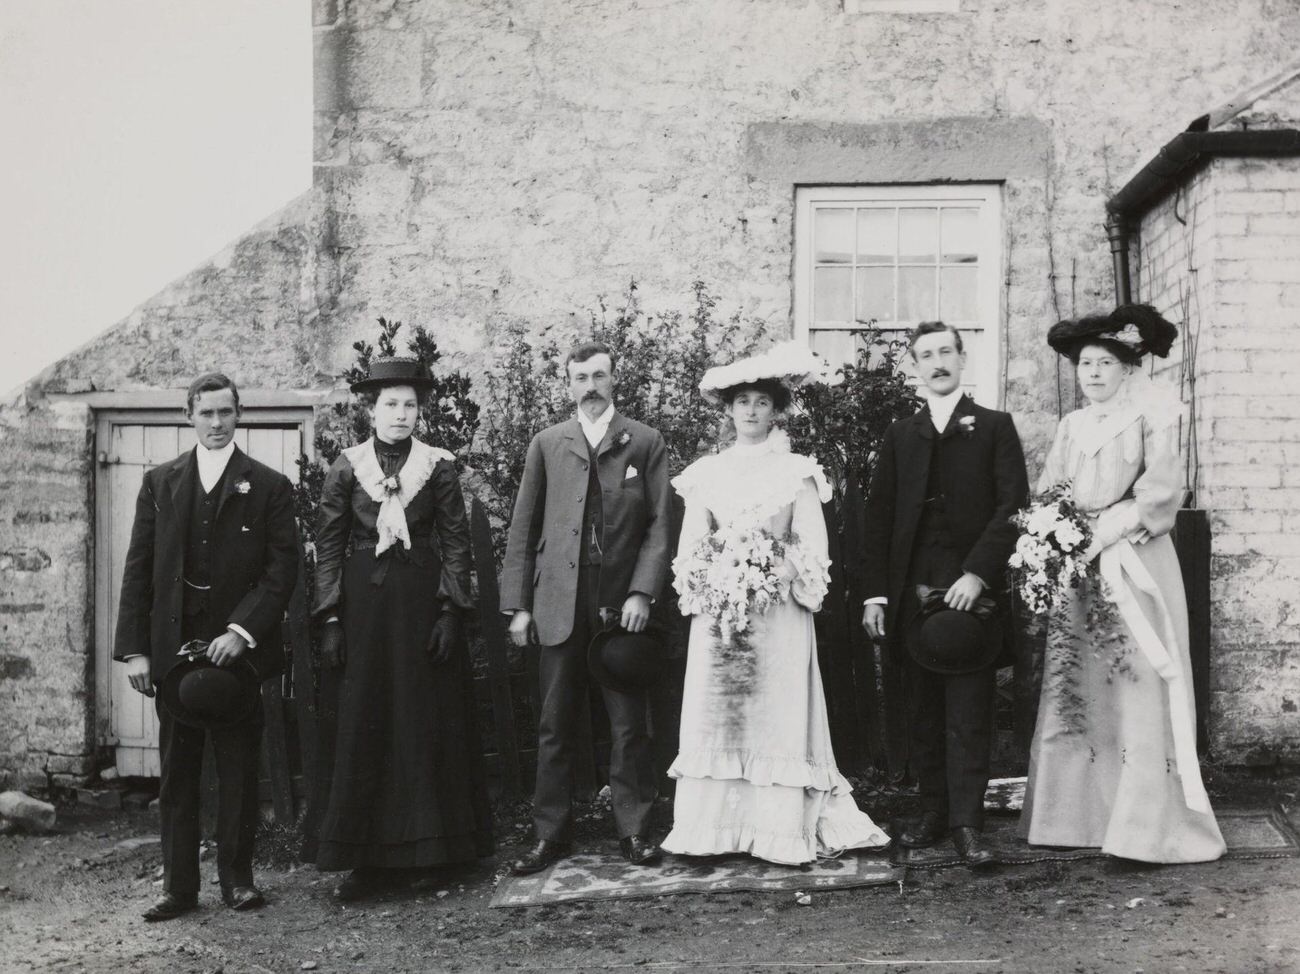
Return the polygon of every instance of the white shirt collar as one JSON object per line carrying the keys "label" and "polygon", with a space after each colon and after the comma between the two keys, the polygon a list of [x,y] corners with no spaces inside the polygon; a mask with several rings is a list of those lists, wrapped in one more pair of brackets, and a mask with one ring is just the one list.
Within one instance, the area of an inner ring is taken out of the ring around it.
{"label": "white shirt collar", "polygon": [[960,386],[952,392],[943,396],[931,397],[928,403],[932,421],[936,430],[941,433],[945,430],[958,403],[964,393]]}
{"label": "white shirt collar", "polygon": [[209,493],[220,479],[233,454],[235,447],[233,439],[220,450],[211,450],[200,444],[196,445],[195,451],[200,480],[205,491]]}
{"label": "white shirt collar", "polygon": [[594,420],[588,419],[587,414],[579,407],[577,411],[577,417],[587,441],[593,449],[597,447],[603,438],[610,424],[615,413],[614,404],[610,403],[604,412]]}

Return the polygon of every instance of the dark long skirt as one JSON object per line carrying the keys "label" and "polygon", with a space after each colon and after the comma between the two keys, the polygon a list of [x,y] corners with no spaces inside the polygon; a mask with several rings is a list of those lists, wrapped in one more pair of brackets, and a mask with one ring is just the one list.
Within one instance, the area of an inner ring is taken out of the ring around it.
{"label": "dark long skirt", "polygon": [[344,624],[347,656],[340,688],[335,760],[329,799],[320,830],[315,864],[324,871],[371,867],[424,867],[472,860],[493,853],[491,818],[475,713],[471,666],[463,643],[446,663],[434,665],[425,651],[438,612],[439,571],[436,558],[424,566],[386,554],[389,566],[381,584],[371,581],[376,565],[373,548],[351,554],[344,571]]}

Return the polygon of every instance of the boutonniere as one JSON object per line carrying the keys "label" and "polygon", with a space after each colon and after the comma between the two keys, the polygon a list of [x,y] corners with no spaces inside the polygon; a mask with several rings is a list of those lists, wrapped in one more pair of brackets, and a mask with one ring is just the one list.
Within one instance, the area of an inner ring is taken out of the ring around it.
{"label": "boutonniere", "polygon": [[629,431],[623,429],[614,439],[612,445],[612,449],[618,449],[627,445],[631,440],[631,435]]}
{"label": "boutonniere", "polygon": [[235,484],[234,487],[235,492],[242,494],[248,494],[251,489],[251,483],[246,479],[242,479]]}
{"label": "boutonniere", "polygon": [[380,486],[384,491],[386,496],[392,496],[400,493],[401,487],[399,478],[397,474],[393,474],[380,481]]}
{"label": "boutonniere", "polygon": [[975,429],[976,418],[972,415],[967,415],[959,417],[958,422],[959,429],[963,436],[968,437],[972,435]]}

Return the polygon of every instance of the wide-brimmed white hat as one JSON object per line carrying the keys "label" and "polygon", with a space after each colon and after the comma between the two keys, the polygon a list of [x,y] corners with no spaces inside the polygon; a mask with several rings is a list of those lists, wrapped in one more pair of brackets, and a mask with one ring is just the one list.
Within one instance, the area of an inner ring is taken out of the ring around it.
{"label": "wide-brimmed white hat", "polygon": [[839,385],[843,380],[842,375],[825,360],[800,341],[788,341],[774,345],[763,352],[725,365],[713,367],[707,370],[699,385],[702,395],[711,403],[722,404],[722,392],[728,389],[762,380],[778,381],[791,390],[813,384]]}

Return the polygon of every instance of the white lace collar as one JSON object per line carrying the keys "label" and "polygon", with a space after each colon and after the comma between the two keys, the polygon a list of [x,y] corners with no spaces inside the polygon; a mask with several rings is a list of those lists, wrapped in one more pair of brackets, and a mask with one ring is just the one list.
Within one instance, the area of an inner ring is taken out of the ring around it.
{"label": "white lace collar", "polygon": [[407,549],[412,547],[404,509],[428,482],[439,460],[454,460],[454,455],[443,449],[429,446],[412,438],[411,451],[402,467],[391,477],[385,477],[376,453],[374,437],[343,451],[352,467],[357,480],[370,498],[381,506],[376,522],[378,534],[375,554],[380,554],[394,543],[400,540]]}

